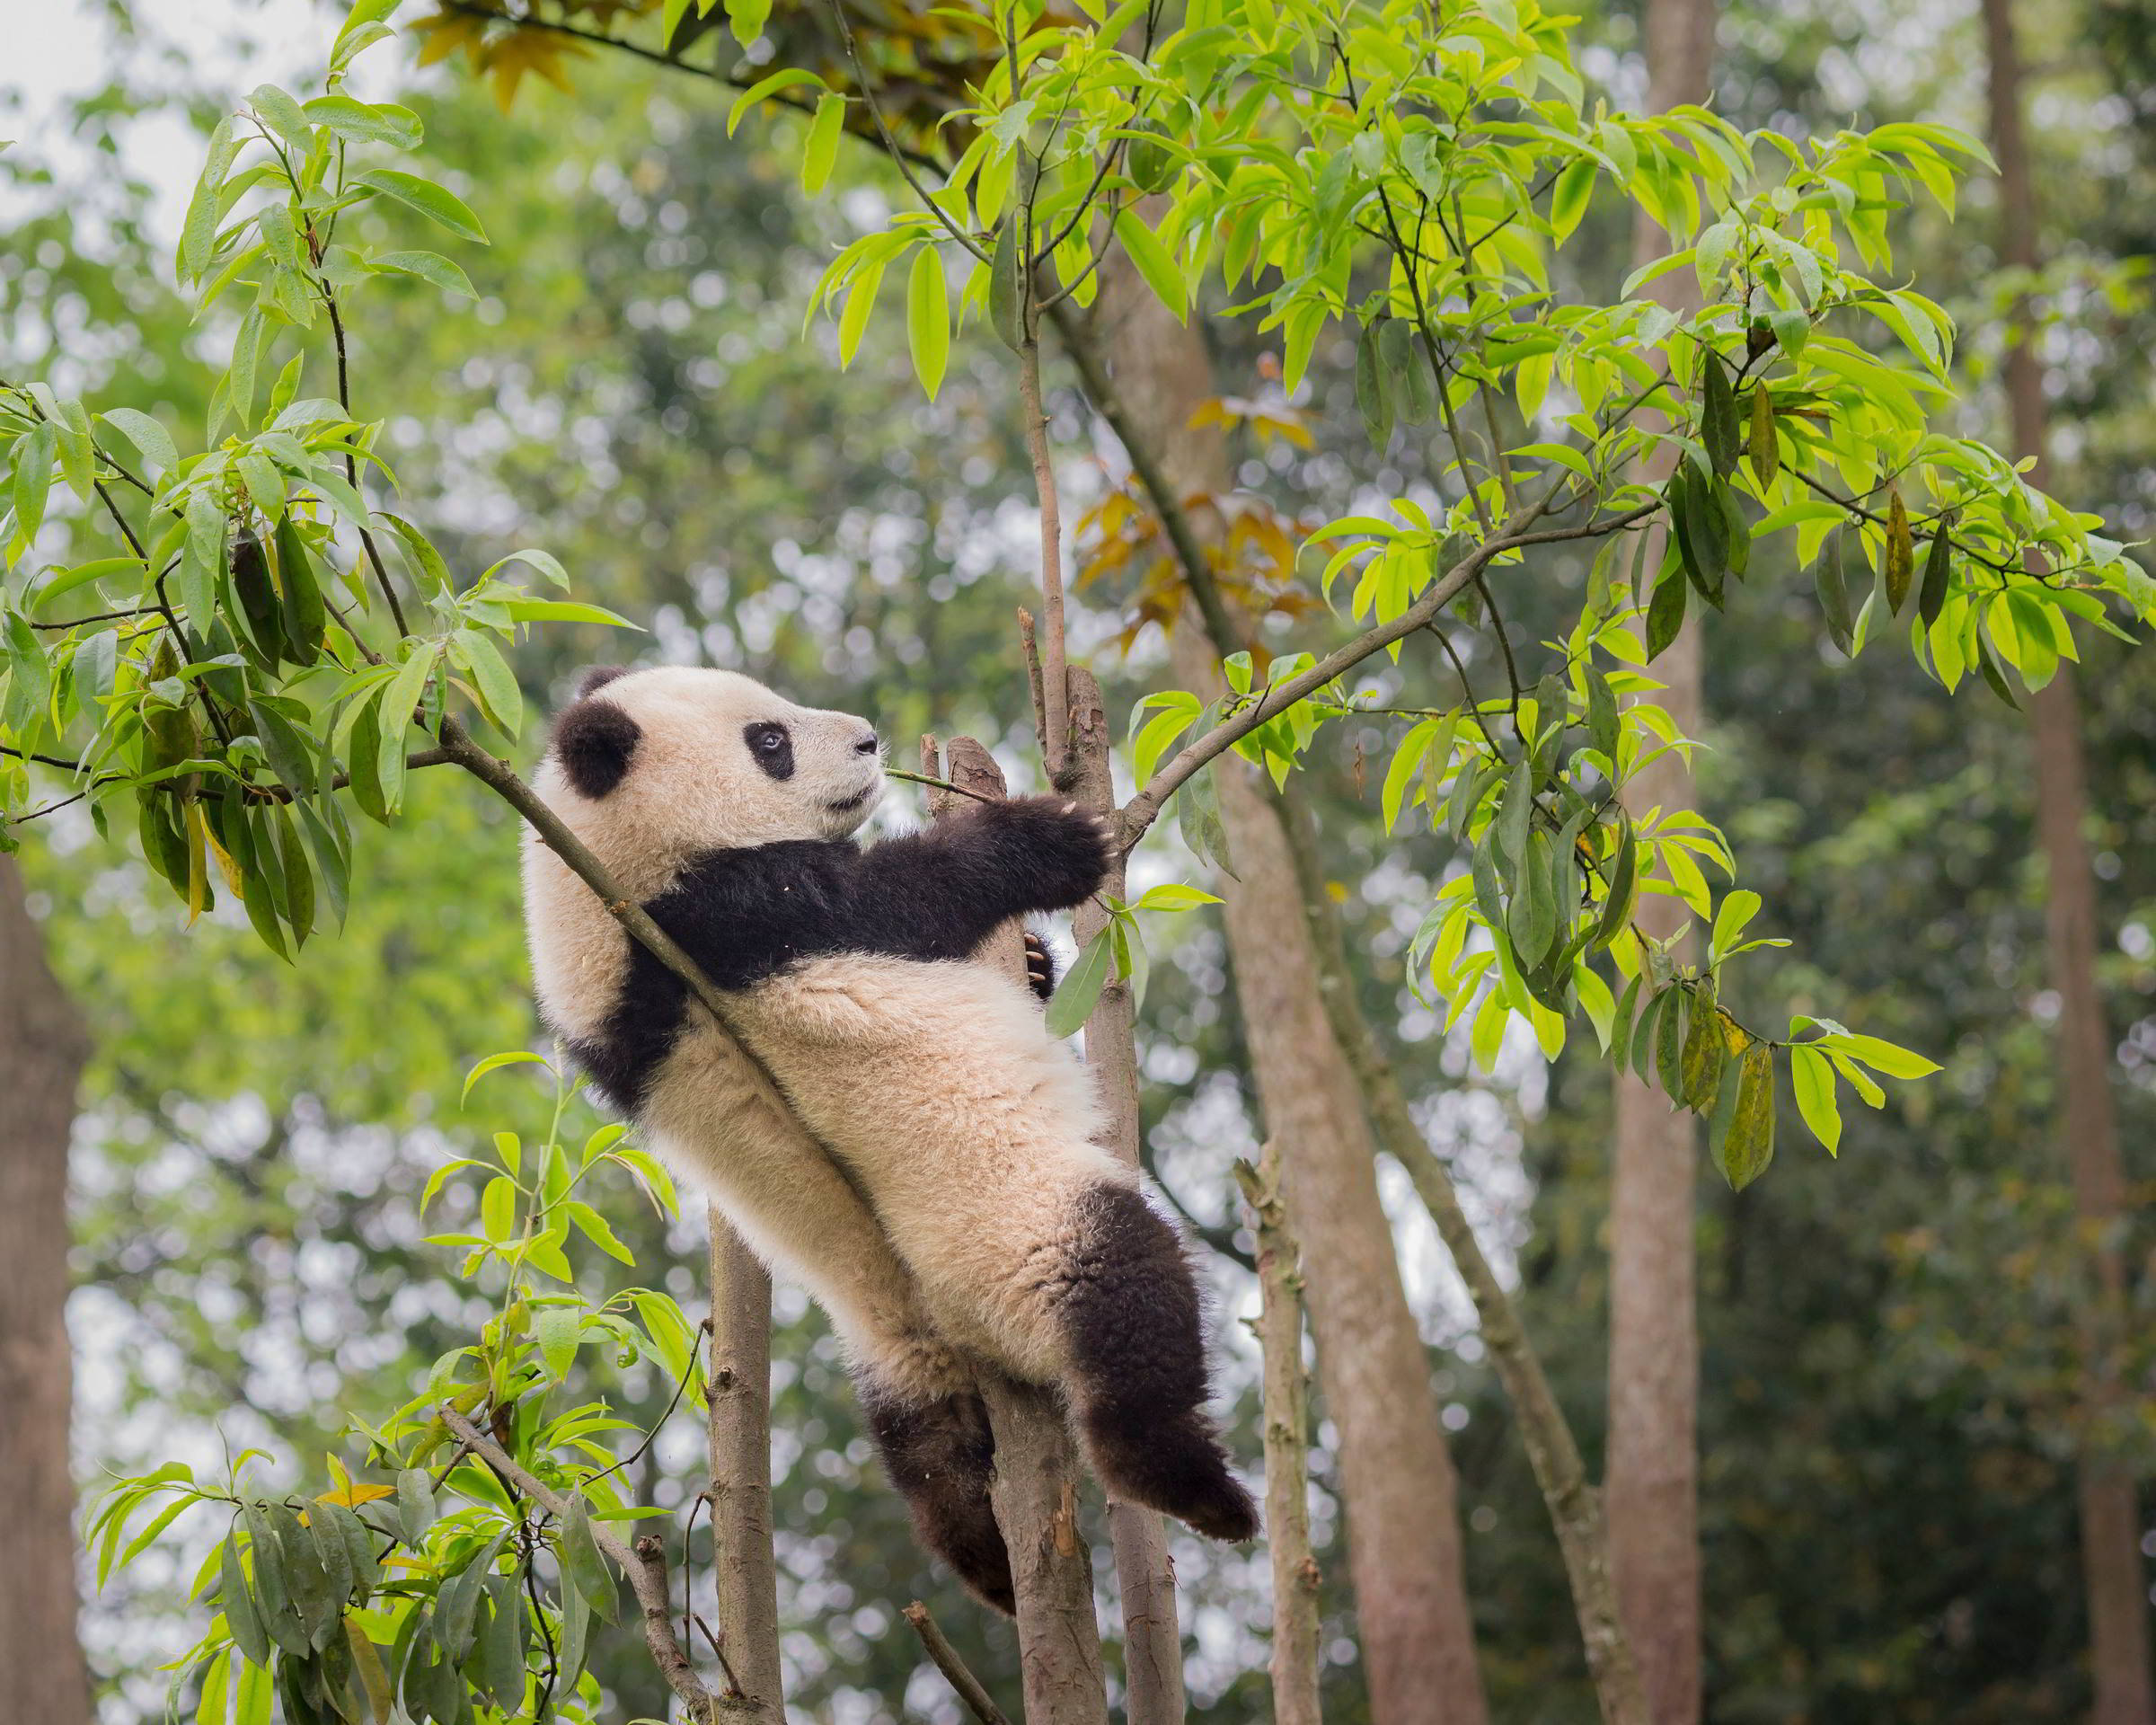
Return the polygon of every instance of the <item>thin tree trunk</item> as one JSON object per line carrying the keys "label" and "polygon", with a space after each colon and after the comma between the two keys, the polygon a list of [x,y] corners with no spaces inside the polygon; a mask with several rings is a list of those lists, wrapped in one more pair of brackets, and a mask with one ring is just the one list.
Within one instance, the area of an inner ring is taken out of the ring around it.
{"label": "thin tree trunk", "polygon": [[[1109,1511],[1124,1625],[1126,1725],[1180,1725],[1186,1711],[1180,1624],[1165,1526],[1161,1515],[1135,1505],[1111,1500]],[[1085,1056],[1107,1123],[1102,1145],[1133,1169],[1140,1165],[1140,1091],[1135,1032],[1135,1002],[1127,983],[1113,978],[1104,988],[1084,1028]],[[1086,806],[1109,814],[1116,807],[1112,779],[1112,739],[1099,685],[1090,670],[1072,667],[1067,673],[1073,793]],[[1082,947],[1103,928],[1108,917],[1098,895],[1077,907],[1073,933]],[[1100,894],[1127,898],[1124,859],[1116,857]]]}
{"label": "thin tree trunk", "polygon": [[92,1701],[76,1630],[76,1555],[70,1456],[71,1360],[64,1312],[68,1287],[67,1153],[80,1074],[89,1051],[85,1031],[45,960],[40,931],[29,914],[20,871],[12,858],[0,855],[0,1092],[7,1101],[0,1123],[0,1520],[8,1560],[0,1568],[0,1719],[50,1725],[89,1725]]}
{"label": "thin tree trunk", "polygon": [[[995,1447],[991,1503],[1010,1552],[1021,1652],[1021,1686],[1027,1725],[1107,1725],[1105,1685],[1088,1550],[1076,1516],[1080,1464],[1062,1407],[1044,1390],[989,1373],[982,1384]],[[939,764],[933,738],[923,739],[923,768],[976,796],[1002,796],[1004,777],[987,750],[971,738],[954,739]],[[1021,926],[1014,921],[994,936],[979,956],[1024,973]],[[940,818],[965,800],[956,792],[931,792],[931,814]],[[1091,685],[1080,672],[1073,682]]]}
{"label": "thin tree trunk", "polygon": [[[2082,1444],[2078,1473],[2078,1505],[2083,1578],[2090,1620],[2095,1725],[2156,1725],[2156,1685],[2152,1682],[2147,1582],[2141,1553],[2137,1482],[2110,1436],[2123,1401],[2118,1353],[2127,1321],[2126,1276],[2118,1238],[2127,1211],[2125,1175],[2111,1091],[2113,1045],[2095,972],[2098,931],[2093,871],[2083,830],[2088,813],[2085,761],[2075,677],[2071,662],[2063,662],[2054,679],[2032,697],[2038,835],[2048,880],[2047,939],[2053,987],[2059,998],[2060,1121],[2084,1246],[2092,1260],[2093,1287],[2081,1314]],[[1989,58],[1993,141],[2001,175],[2001,260],[2010,267],[2033,271],[2039,261],[2034,190],[2024,129],[2018,48],[2009,0],[1983,0]],[[2014,452],[2037,460],[2031,478],[2043,484],[2048,429],[2041,367],[2024,304],[2015,305],[2005,370]]]}
{"label": "thin tree trunk", "polygon": [[[1427,1354],[1404,1293],[1390,1225],[1377,1195],[1374,1148],[1356,1085],[1325,1020],[1287,843],[1276,813],[1233,754],[1214,767],[1238,879],[1224,883],[1229,942],[1256,1081],[1268,1130],[1286,1147],[1286,1193],[1304,1251],[1306,1288],[1324,1404],[1339,1435],[1339,1465],[1372,1717],[1379,1725],[1480,1725],[1487,1718],[1465,1588],[1455,1477],[1438,1418]],[[1218,430],[1190,425],[1196,408],[1216,393],[1208,358],[1196,332],[1176,323],[1126,267],[1103,269],[1099,334],[1137,435],[1157,451],[1177,495],[1224,493],[1230,480]],[[1179,680],[1205,694],[1218,684],[1216,657],[1194,617],[1174,632],[1171,643]]]}
{"label": "thin tree trunk", "polygon": [[771,1500],[769,1404],[771,1282],[766,1270],[714,1205],[709,1211],[711,1313],[709,1384],[709,1489],[719,1619],[717,1628],[731,1674],[751,1708],[742,1716],[776,1721],[784,1720]]}
{"label": "thin tree trunk", "polygon": [[1286,806],[1283,825],[1292,845],[1303,907],[1319,969],[1321,994],[1333,1030],[1367,1099],[1383,1147],[1409,1172],[1454,1261],[1476,1308],[1481,1335],[1506,1392],[1560,1547],[1592,1681],[1605,1725],[1648,1725],[1651,1718],[1639,1673],[1620,1616],[1609,1564],[1609,1541],[1600,1497],[1587,1478],[1577,1445],[1515,1307],[1484,1254],[1461,1206],[1448,1172],[1418,1129],[1388,1054],[1359,1003],[1339,912],[1327,890],[1314,829],[1303,810]]}
{"label": "thin tree trunk", "polygon": [[[1693,1118],[1623,1070],[1613,1075],[1615,1128],[1610,1233],[1612,1260],[1605,1500],[1613,1579],[1652,1713],[1658,1725],[1695,1725],[1701,1712],[1701,1569],[1698,1531],[1697,1412],[1699,1374],[1695,1281],[1696,1131]],[[1707,101],[1718,7],[1714,0],[1646,0],[1642,13],[1649,111]],[[1666,687],[1650,698],[1666,709],[1683,734],[1696,735],[1701,715],[1701,650],[1698,625],[1690,624],[1651,668]],[[1674,752],[1651,764],[1626,789],[1625,802],[1636,818],[1658,804],[1666,813],[1695,806],[1689,765]],[[1637,921],[1657,938],[1666,937],[1688,915],[1674,899],[1651,894],[1642,900]],[[1696,310],[1700,300],[1691,271],[1663,275],[1650,291],[1677,310]],[[1666,234],[1642,216],[1634,234],[1634,262],[1645,263],[1667,251]],[[1663,528],[1657,523],[1646,549],[1650,569],[1659,564]],[[1649,464],[1649,479],[1666,479],[1671,463],[1666,456]]]}
{"label": "thin tree trunk", "polygon": [[1303,1358],[1303,1319],[1300,1258],[1279,1189],[1280,1159],[1277,1139],[1268,1139],[1259,1168],[1239,1162],[1235,1171],[1252,1219],[1261,1302],[1266,1509],[1273,1595],[1270,1666],[1274,1725],[1321,1725],[1318,1652],[1320,1571],[1311,1550],[1307,1494],[1309,1430],[1308,1384]]}

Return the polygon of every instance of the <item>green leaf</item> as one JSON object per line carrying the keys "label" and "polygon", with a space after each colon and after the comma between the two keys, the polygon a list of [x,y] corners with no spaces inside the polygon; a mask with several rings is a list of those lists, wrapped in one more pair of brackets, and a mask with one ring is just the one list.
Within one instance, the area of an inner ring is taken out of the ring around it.
{"label": "green leaf", "polygon": [[410,276],[425,281],[443,290],[467,298],[477,299],[476,292],[464,271],[452,261],[437,253],[421,250],[407,250],[377,254],[367,259],[367,267],[376,273],[393,272]]}
{"label": "green leaf", "polygon": [[[822,81],[816,75],[799,67],[787,67],[760,79],[738,97],[728,111],[725,134],[730,138],[743,118],[756,106],[782,90],[807,84],[822,88]],[[729,15],[738,20],[752,6],[759,11],[759,22],[742,46],[747,46],[761,30],[760,17],[768,15],[770,0],[729,0]]]}
{"label": "green leaf", "polygon": [[487,237],[475,215],[454,193],[433,182],[398,170],[371,169],[354,176],[355,183],[380,193],[415,210],[452,233],[477,243],[487,243]]}
{"label": "green leaf", "polygon": [[1569,164],[1560,174],[1552,190],[1550,217],[1554,243],[1561,246],[1577,226],[1587,208],[1597,168],[1595,162],[1583,156]]}
{"label": "green leaf", "polygon": [[1658,1018],[1654,1054],[1657,1081],[1674,1106],[1683,1105],[1686,1092],[1683,1080],[1683,1054],[1688,991],[1674,986],[1665,992],[1666,1003]]}
{"label": "green leaf", "polygon": [[137,450],[154,476],[165,473],[177,466],[178,456],[172,438],[159,421],[147,413],[136,409],[121,407],[104,411],[99,417],[126,436]]}
{"label": "green leaf", "polygon": [[541,1306],[534,1313],[533,1332],[548,1370],[558,1379],[565,1377],[573,1364],[582,1334],[582,1315],[576,1308],[568,1306]]}
{"label": "green leaf", "polygon": [[485,1238],[495,1244],[506,1244],[516,1233],[516,1211],[518,1194],[516,1182],[506,1175],[498,1175],[489,1181],[482,1193],[480,1216],[482,1231]]}
{"label": "green leaf", "polygon": [[1734,471],[1743,446],[1743,435],[1735,395],[1720,358],[1710,349],[1702,355],[1702,405],[1701,438],[1716,477],[1726,478]]}
{"label": "green leaf", "polygon": [[250,1663],[258,1667],[268,1664],[270,1644],[260,1611],[249,1589],[236,1539],[228,1537],[220,1549],[221,1580],[220,1597],[235,1645]]}
{"label": "green leaf", "polygon": [[624,617],[597,606],[577,602],[516,597],[504,598],[499,601],[512,620],[520,623],[544,622],[581,622],[615,627],[641,628]]}
{"label": "green leaf", "polygon": [[496,1070],[511,1065],[531,1064],[546,1065],[543,1056],[528,1050],[511,1050],[494,1054],[478,1062],[468,1073],[462,1093],[462,1101],[467,1101],[472,1090],[479,1079]]}
{"label": "green leaf", "polygon": [[581,1495],[571,1496],[561,1526],[561,1556],[565,1570],[573,1577],[577,1594],[610,1623],[618,1621],[620,1608],[615,1577],[599,1551],[590,1527],[588,1506]]}
{"label": "green leaf", "polygon": [[591,1242],[617,1261],[632,1265],[635,1261],[632,1253],[615,1234],[605,1219],[587,1203],[572,1199],[565,1205],[570,1219]]}
{"label": "green leaf", "polygon": [[1897,486],[1890,494],[1887,537],[1884,571],[1885,591],[1890,615],[1898,615],[1904,606],[1913,573],[1914,562],[1913,546],[1907,511]]}
{"label": "green leaf", "polygon": [[935,399],[946,370],[950,345],[949,292],[940,250],[932,243],[919,246],[909,273],[906,305],[908,342],[916,375],[931,402]]}
{"label": "green leaf", "polygon": [[1755,1041],[1745,1050],[1740,1062],[1734,1109],[1715,1152],[1717,1162],[1732,1189],[1741,1191],[1763,1172],[1772,1158],[1774,1147],[1774,1077],[1772,1048]]}
{"label": "green leaf", "polygon": [[1382,454],[1389,445],[1393,427],[1394,413],[1386,370],[1380,353],[1379,323],[1374,322],[1364,326],[1357,342],[1356,367],[1356,400],[1366,433],[1374,450]]}
{"label": "green leaf", "polygon": [[1656,588],[1648,609],[1646,650],[1650,662],[1674,641],[1682,628],[1691,584],[1683,569],[1667,570]]}
{"label": "green leaf", "polygon": [[1143,279],[1157,296],[1181,321],[1187,317],[1188,289],[1181,271],[1169,250],[1127,206],[1117,212],[1112,229]]}
{"label": "green leaf", "polygon": [[1046,1028],[1051,1038],[1058,1039],[1071,1036],[1084,1026],[1109,977],[1111,960],[1109,928],[1103,928],[1084,947],[1057,987],[1046,1011]]}
{"label": "green leaf", "polygon": [[1138,910],[1166,913],[1186,912],[1204,905],[1222,903],[1217,896],[1185,883],[1162,883],[1147,890],[1132,908]]}
{"label": "green leaf", "polygon": [[1000,340],[1015,353],[1023,348],[1024,323],[1021,299],[1019,229],[1025,217],[1022,208],[1013,208],[998,226],[989,265],[989,307],[992,324]]}
{"label": "green leaf", "polygon": [[409,1468],[399,1473],[396,1495],[400,1525],[405,1542],[414,1546],[420,1544],[428,1529],[434,1522],[437,1513],[430,1476],[424,1468]]}
{"label": "green leaf", "polygon": [[1780,451],[1771,394],[1763,383],[1752,389],[1748,443],[1748,456],[1755,482],[1763,490],[1772,483],[1779,473]]}
{"label": "green leaf", "polygon": [[1831,639],[1845,656],[1853,656],[1853,628],[1844,570],[1844,538],[1847,529],[1842,527],[1831,532],[1814,566],[1815,585]]}
{"label": "green leaf", "polygon": [[1835,1098],[1835,1077],[1829,1057],[1816,1048],[1799,1045],[1790,1048],[1793,1093],[1802,1119],[1830,1153],[1837,1153],[1842,1124]]}
{"label": "green leaf", "polygon": [[1726,1048],[1720,1015],[1710,987],[1703,984],[1692,990],[1688,1020],[1680,1060],[1683,1101],[1696,1111],[1705,1110],[1712,1102],[1720,1086]]}
{"label": "green leaf", "polygon": [[313,147],[313,128],[298,101],[278,87],[266,84],[254,88],[248,99],[249,105],[260,119],[302,155]]}
{"label": "green leaf", "polygon": [[828,180],[835,164],[837,147],[844,132],[847,102],[844,95],[830,93],[819,98],[804,147],[802,172],[802,189],[811,195],[820,192]]}
{"label": "green leaf", "polygon": [[1950,571],[1950,538],[1942,523],[1934,533],[1926,560],[1919,596],[1919,616],[1927,629],[1936,623],[1948,594]]}
{"label": "green leaf", "polygon": [[478,630],[467,630],[455,638],[454,650],[470,673],[490,721],[507,737],[515,738],[521,730],[523,706],[521,688],[494,640]]}

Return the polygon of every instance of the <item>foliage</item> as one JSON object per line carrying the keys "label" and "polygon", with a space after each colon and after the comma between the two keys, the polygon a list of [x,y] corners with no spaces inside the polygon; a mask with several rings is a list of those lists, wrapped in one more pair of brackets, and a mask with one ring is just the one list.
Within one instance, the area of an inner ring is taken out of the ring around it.
{"label": "foliage", "polygon": [[[592,1529],[666,1514],[624,1499],[617,1474],[657,1438],[656,1426],[627,1456],[606,1447],[637,1429],[576,1374],[579,1353],[651,1365],[676,1387],[660,1422],[702,1383],[696,1329],[667,1294],[638,1287],[588,1296],[570,1249],[592,1250],[634,1268],[634,1258],[580,1191],[600,1172],[631,1172],[662,1214],[675,1208],[667,1173],[610,1124],[572,1148],[559,1131],[572,1089],[556,1076],[552,1128],[537,1146],[497,1132],[490,1155],[446,1162],[430,1179],[423,1203],[462,1169],[483,1172],[477,1232],[435,1235],[429,1243],[465,1251],[461,1274],[496,1309],[476,1341],[437,1358],[419,1396],[376,1424],[351,1416],[366,1453],[355,1470],[331,1456],[324,1490],[265,1493],[249,1475],[260,1452],[242,1452],[220,1482],[204,1482],[182,1462],[113,1483],[88,1528],[100,1581],[150,1548],[187,1509],[218,1502],[234,1511],[230,1531],[199,1568],[192,1592],[218,1608],[200,1642],[178,1662],[172,1696],[205,1725],[261,1725],[278,1705],[286,1722],[407,1719],[459,1725],[473,1721],[605,1718],[600,1684],[586,1668],[595,1619],[620,1619],[619,1586]],[[562,1501],[560,1514],[535,1501],[449,1429],[446,1414],[484,1418],[492,1441]],[[473,1068],[466,1087],[499,1066],[542,1062],[521,1051],[492,1057]]]}
{"label": "foliage", "polygon": [[[1953,323],[1938,304],[1891,282],[1894,211],[1922,197],[1953,213],[1957,176],[1984,147],[1948,128],[1908,121],[1799,144],[1692,109],[1647,118],[1604,112],[1569,63],[1564,22],[1528,6],[1202,5],[1169,31],[1144,4],[1054,15],[1015,1],[991,10],[1004,52],[949,118],[966,141],[932,187],[907,170],[921,203],[841,252],[811,304],[836,307],[842,363],[862,337],[886,273],[906,269],[907,337],[932,396],[955,318],[982,317],[1022,355],[1046,312],[1091,299],[1103,258],[1116,252],[1179,317],[1214,285],[1282,343],[1284,386],[1294,392],[1330,326],[1357,326],[1356,394],[1370,442],[1382,454],[1403,427],[1441,427],[1456,495],[1436,514],[1413,492],[1321,526],[1324,597],[1398,657],[1401,634],[1483,608],[1502,638],[1496,588],[1537,543],[1603,540],[1585,606],[1563,632],[1563,668],[1523,689],[1507,646],[1507,693],[1430,712],[1401,740],[1387,774],[1386,822],[1414,804],[1475,845],[1473,871],[1441,889],[1415,949],[1450,1026],[1470,1014],[1485,1069],[1516,1019],[1554,1056],[1575,1010],[1588,1016],[1606,1053],[1708,1119],[1721,1169],[1740,1188],[1772,1159],[1779,1051],[1803,1120],[1831,1151],[1840,1141],[1839,1084],[1878,1107],[1878,1080],[1936,1071],[1923,1057],[1803,1013],[1778,1038],[1745,1027],[1720,1006],[1721,969],[1762,900],[1740,887],[1716,906],[1699,861],[1736,879],[1726,842],[1696,816],[1654,811],[1635,828],[1615,794],[1647,760],[1688,746],[1653,702],[1649,665],[1696,604],[1719,609],[1760,545],[1787,535],[1812,569],[1827,637],[1847,656],[1905,617],[1910,650],[1950,691],[1974,668],[2010,703],[2006,671],[2039,688],[2076,650],[2072,623],[2116,631],[2106,600],[2139,617],[2156,610],[2156,588],[2082,517],[2030,488],[2003,456],[1931,425],[1949,388]],[[1292,686],[1315,662],[1307,653],[1274,661],[1261,687],[1231,660],[1229,714],[1258,705],[1267,721],[1236,746],[1282,778],[1327,721],[1359,711],[1348,690]],[[1551,265],[1597,202],[1617,203],[1668,230],[1675,250],[1627,280],[1616,302],[1567,296]],[[1683,970],[1630,920],[1640,892],[1673,895],[1714,932],[1706,965]],[[1683,311],[1641,291],[1679,269],[1697,278],[1702,309]],[[734,107],[824,81],[804,66],[764,75]],[[1193,701],[1148,726],[1157,747],[1203,710]],[[932,256],[950,249],[963,271],[954,304]],[[856,87],[818,101],[879,100],[856,54]]]}

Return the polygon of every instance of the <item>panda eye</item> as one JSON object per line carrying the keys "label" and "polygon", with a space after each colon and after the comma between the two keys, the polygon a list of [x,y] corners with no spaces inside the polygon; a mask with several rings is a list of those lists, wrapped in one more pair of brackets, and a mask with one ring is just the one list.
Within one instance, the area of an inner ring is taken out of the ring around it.
{"label": "panda eye", "polygon": [[790,737],[786,727],[782,723],[765,721],[745,726],[743,738],[758,766],[773,779],[782,781],[791,777],[795,763]]}

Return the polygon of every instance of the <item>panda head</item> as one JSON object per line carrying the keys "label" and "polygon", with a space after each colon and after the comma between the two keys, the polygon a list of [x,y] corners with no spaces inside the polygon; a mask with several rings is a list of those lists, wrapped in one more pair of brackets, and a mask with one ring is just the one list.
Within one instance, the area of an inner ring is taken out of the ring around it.
{"label": "panda head", "polygon": [[611,868],[644,875],[653,864],[671,868],[698,851],[847,836],[867,818],[884,789],[881,754],[873,726],[859,716],[797,706],[745,675],[699,668],[661,667],[639,670],[602,668],[586,673],[576,700],[558,715],[537,788]]}

